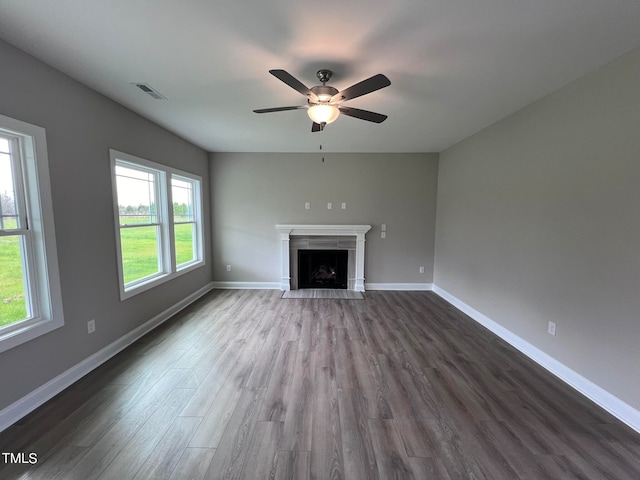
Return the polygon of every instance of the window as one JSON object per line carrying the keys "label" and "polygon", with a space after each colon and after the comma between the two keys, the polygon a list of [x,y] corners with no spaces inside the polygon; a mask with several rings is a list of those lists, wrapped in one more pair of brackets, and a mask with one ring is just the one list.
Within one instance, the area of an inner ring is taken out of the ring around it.
{"label": "window", "polygon": [[121,252],[123,268],[124,284],[130,286],[158,275],[164,272],[160,246],[162,234],[162,227],[156,206],[160,204],[157,187],[161,180],[162,172],[145,168],[129,166],[120,162],[115,167],[117,186]]}
{"label": "window", "polygon": [[200,177],[114,150],[110,150],[112,166],[114,191],[114,209],[116,216],[118,253],[121,299],[125,299],[204,264],[202,251],[201,182]]}
{"label": "window", "polygon": [[174,232],[175,254],[175,261],[178,269],[185,268],[198,260],[198,253],[200,249],[200,244],[199,223],[196,216],[197,194],[199,191],[199,185],[196,180],[177,175],[172,175],[171,183],[172,189],[172,201]]}
{"label": "window", "polygon": [[64,325],[51,200],[45,129],[0,115],[0,352],[11,348]]}

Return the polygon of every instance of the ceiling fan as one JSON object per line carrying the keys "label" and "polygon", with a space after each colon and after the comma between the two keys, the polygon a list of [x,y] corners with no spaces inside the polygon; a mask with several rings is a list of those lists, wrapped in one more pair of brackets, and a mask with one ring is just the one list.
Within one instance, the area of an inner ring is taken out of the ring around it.
{"label": "ceiling fan", "polygon": [[342,102],[370,93],[390,85],[391,83],[387,77],[382,74],[378,74],[340,91],[333,87],[326,85],[332,75],[332,71],[324,69],[317,72],[317,77],[322,84],[309,88],[283,69],[268,70],[274,76],[306,97],[308,105],[280,107],[252,110],[256,113],[266,113],[302,109],[307,109],[307,113],[313,122],[311,132],[322,131],[326,125],[336,120],[340,113],[356,118],[376,123],[381,123],[388,117],[385,115],[342,105]]}

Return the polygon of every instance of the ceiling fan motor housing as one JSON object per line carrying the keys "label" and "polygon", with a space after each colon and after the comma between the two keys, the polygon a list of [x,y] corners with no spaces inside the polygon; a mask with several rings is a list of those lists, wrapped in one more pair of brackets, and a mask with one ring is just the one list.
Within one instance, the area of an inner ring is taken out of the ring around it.
{"label": "ceiling fan motor housing", "polygon": [[[339,92],[336,88],[330,86],[323,85],[319,86],[315,86],[310,88],[310,89],[315,95],[320,102],[328,102],[333,96]],[[310,100],[309,99],[309,103],[315,103]]]}

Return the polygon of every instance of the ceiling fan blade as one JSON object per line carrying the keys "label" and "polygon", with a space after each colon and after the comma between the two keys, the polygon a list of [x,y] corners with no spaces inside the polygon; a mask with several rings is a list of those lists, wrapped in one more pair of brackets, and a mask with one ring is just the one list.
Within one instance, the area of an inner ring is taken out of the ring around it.
{"label": "ceiling fan blade", "polygon": [[306,86],[290,74],[284,70],[278,69],[270,70],[269,71],[271,74],[289,86],[299,92],[303,95],[308,97],[315,96],[311,90]]}
{"label": "ceiling fan blade", "polygon": [[340,91],[331,98],[331,103],[349,100],[372,92],[391,85],[390,81],[384,74],[378,74]]}
{"label": "ceiling fan blade", "polygon": [[322,125],[319,124],[315,122],[313,122],[311,132],[318,132],[323,130]]}
{"label": "ceiling fan blade", "polygon": [[292,110],[300,109],[304,109],[308,107],[306,106],[289,106],[285,107],[280,107],[261,109],[253,110],[254,113],[267,113]]}
{"label": "ceiling fan blade", "polygon": [[387,115],[380,114],[375,112],[368,111],[350,107],[340,106],[339,109],[342,114],[356,118],[376,123],[381,123],[387,119]]}

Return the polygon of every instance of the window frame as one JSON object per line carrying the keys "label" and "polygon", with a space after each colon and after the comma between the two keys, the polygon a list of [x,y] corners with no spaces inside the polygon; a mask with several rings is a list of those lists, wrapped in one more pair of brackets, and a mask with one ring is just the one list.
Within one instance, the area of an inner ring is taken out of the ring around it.
{"label": "window frame", "polygon": [[[203,244],[202,189],[202,177],[197,175],[113,149],[109,149],[110,155],[113,195],[116,248],[120,295],[121,301],[125,300],[205,265]],[[125,167],[153,173],[157,175],[156,202],[156,223],[152,222],[143,226],[156,226],[158,233],[158,247],[159,271],[151,275],[125,284],[121,236],[122,229],[137,228],[132,226],[123,226],[120,222],[116,169],[118,165]],[[194,260],[180,265],[176,265],[173,210],[171,181],[174,176],[193,182],[197,190],[194,194],[194,218],[197,225],[194,240]]]}
{"label": "window frame", "polygon": [[21,259],[23,271],[23,283],[27,308],[27,318],[0,328],[0,353],[64,326],[64,320],[52,202],[45,129],[4,115],[0,115],[0,134],[12,143],[11,153],[13,169],[14,193],[16,206],[17,228],[0,230],[0,236],[20,236]]}
{"label": "window frame", "polygon": [[[176,264],[176,269],[179,271],[187,269],[199,261],[202,256],[203,246],[203,234],[200,207],[202,196],[202,188],[201,181],[174,172],[169,175],[169,185],[171,185],[172,198],[171,207],[172,234],[175,242],[175,226],[180,225],[191,224],[193,233],[193,259],[187,262],[177,264],[177,253],[174,248],[173,259]],[[172,181],[175,179],[179,181],[191,183],[191,197],[193,208],[193,220],[187,221],[175,221],[175,213],[173,210],[174,205],[173,196],[173,186]]]}

